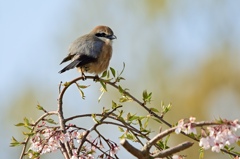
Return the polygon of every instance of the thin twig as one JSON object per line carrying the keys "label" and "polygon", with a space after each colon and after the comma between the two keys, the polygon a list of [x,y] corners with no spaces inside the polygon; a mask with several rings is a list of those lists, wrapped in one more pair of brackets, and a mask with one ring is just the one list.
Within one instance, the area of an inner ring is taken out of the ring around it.
{"label": "thin twig", "polygon": [[83,136],[82,141],[80,145],[77,150],[77,154],[79,154],[82,147],[85,141],[85,140],[90,132],[96,129],[97,126],[101,124],[101,122],[105,120],[108,116],[119,108],[123,106],[119,106],[117,107],[116,107],[112,110],[109,112],[105,114],[104,115],[98,122],[99,123],[94,124],[94,126],[88,130],[87,130],[85,135]]}
{"label": "thin twig", "polygon": [[[77,78],[67,83],[62,90],[59,95],[58,100],[58,114],[60,127],[64,134],[65,133],[66,133],[65,123],[64,119],[63,110],[63,96],[68,87],[72,85],[74,83],[79,80],[83,80],[83,77],[78,77],[80,78]],[[67,152],[62,152],[65,157],[65,159],[70,159],[70,156],[72,156],[72,150],[71,152],[69,144],[65,143],[65,148],[63,148],[63,150],[67,150]],[[61,88],[59,85],[59,89]]]}

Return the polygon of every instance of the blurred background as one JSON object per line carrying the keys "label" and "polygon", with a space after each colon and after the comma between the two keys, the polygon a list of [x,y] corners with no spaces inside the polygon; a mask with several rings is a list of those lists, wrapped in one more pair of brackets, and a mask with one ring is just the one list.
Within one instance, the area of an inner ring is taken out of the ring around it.
{"label": "blurred background", "polygon": [[[120,72],[124,62],[126,66],[123,76],[127,79],[121,84],[125,87],[129,88],[132,94],[141,99],[142,91],[146,89],[154,94],[152,104],[158,109],[162,100],[166,104],[171,102],[173,106],[171,112],[166,115],[166,120],[174,124],[180,119],[195,116],[198,121],[222,118],[234,119],[239,118],[240,104],[240,44],[240,1],[215,0],[209,1],[205,0],[197,1],[183,0],[179,1],[151,0],[113,1],[109,0],[95,1],[91,0],[87,1],[74,0],[70,1],[59,0],[45,1],[16,1],[10,0],[6,1],[0,0],[0,71],[1,75],[0,82],[0,104],[1,110],[0,119],[2,130],[0,134],[1,148],[0,158],[19,158],[22,147],[13,148],[9,147],[12,135],[22,141],[22,128],[13,126],[25,117],[35,120],[43,113],[35,109],[38,103],[48,110],[56,110],[57,106],[58,88],[59,83],[71,80],[81,75],[74,69],[63,74],[56,73],[65,66],[58,65],[66,55],[70,43],[78,37],[89,32],[97,25],[103,24],[111,27],[118,39],[114,41],[114,51],[110,66]],[[89,81],[84,81],[84,85],[92,85],[85,90],[86,100],[82,100],[77,88],[71,86],[64,97],[64,112],[66,117],[73,115],[87,113],[100,113],[103,107],[111,108],[111,99],[119,97],[117,91],[112,90],[104,95],[102,101],[98,103],[100,84]],[[199,150],[198,144],[196,142],[194,148],[180,153],[185,155],[189,158],[198,158]],[[226,156],[206,151],[205,158],[218,159],[226,158]],[[134,103],[128,103],[126,107],[134,113],[144,114]],[[119,154],[120,158],[134,158],[121,147]],[[169,142],[171,147],[188,138],[179,139],[179,136]],[[114,128],[107,131],[109,138],[115,137],[114,142],[119,142],[118,136],[113,136]],[[42,158],[62,158],[60,154],[57,152],[50,155],[46,155]],[[88,128],[93,123],[91,119],[87,122],[77,122]],[[157,131],[160,126],[152,122],[151,129]]]}

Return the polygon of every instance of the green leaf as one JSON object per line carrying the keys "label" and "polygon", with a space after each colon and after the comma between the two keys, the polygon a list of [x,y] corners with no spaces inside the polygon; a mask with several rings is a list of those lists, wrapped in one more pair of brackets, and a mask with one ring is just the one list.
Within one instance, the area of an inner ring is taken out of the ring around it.
{"label": "green leaf", "polygon": [[42,106],[38,105],[37,104],[37,109],[40,110],[45,111],[45,110]]}
{"label": "green leaf", "polygon": [[199,159],[203,159],[204,157],[204,149],[203,148],[199,148],[201,149],[198,151],[200,151],[199,155]]}
{"label": "green leaf", "polygon": [[44,120],[51,124],[57,124],[54,120],[49,118],[50,119],[46,119]]}
{"label": "green leaf", "polygon": [[125,93],[124,92],[124,90],[123,89],[119,84],[118,89],[121,94]]}
{"label": "green leaf", "polygon": [[19,123],[14,126],[25,126],[25,124],[23,123]]}
{"label": "green leaf", "polygon": [[155,118],[152,119],[158,122],[158,123],[162,123],[159,119]]}
{"label": "green leaf", "polygon": [[114,78],[116,74],[116,73],[114,69],[111,67],[110,68],[111,72],[113,76]]}
{"label": "green leaf", "polygon": [[142,128],[140,128],[140,130],[143,134],[144,132],[146,136],[147,135],[152,131]]}
{"label": "green leaf", "polygon": [[86,97],[84,93],[80,88],[79,90],[80,94],[83,100],[84,98],[85,100],[85,96]]}
{"label": "green leaf", "polygon": [[106,92],[107,92],[106,83],[102,82],[101,80],[100,83],[105,91]]}
{"label": "green leaf", "polygon": [[18,146],[23,144],[19,142],[13,137],[12,137],[10,145],[10,147],[13,147]]}
{"label": "green leaf", "polygon": [[125,134],[122,135],[118,138],[121,139],[125,139],[125,137],[126,139]]}
{"label": "green leaf", "polygon": [[85,95],[83,91],[81,90],[84,89],[90,86],[91,85],[86,86],[88,85],[79,85],[78,83],[74,83],[77,85],[79,91],[82,98],[83,99],[85,99]]}
{"label": "green leaf", "polygon": [[112,102],[112,109],[115,109],[118,105],[113,101]]}
{"label": "green leaf", "polygon": [[168,141],[170,137],[170,135],[168,135],[165,140],[164,143],[164,149],[168,149],[169,147],[167,145]]}
{"label": "green leaf", "polygon": [[79,85],[78,83],[78,87],[82,89],[88,88],[90,85]]}
{"label": "green leaf", "polygon": [[142,94],[143,98],[143,99],[147,98],[147,91],[145,89]]}
{"label": "green leaf", "polygon": [[122,117],[123,111],[124,110],[120,110],[118,117],[118,118]]}
{"label": "green leaf", "polygon": [[128,133],[126,134],[126,138],[130,140],[134,140],[134,136],[132,134]]}
{"label": "green leaf", "polygon": [[144,103],[149,102],[150,103],[152,97],[152,93],[148,93],[145,89],[142,94],[143,99]]}
{"label": "green leaf", "polygon": [[35,129],[31,126],[23,126],[26,128],[31,131],[33,129]]}
{"label": "green leaf", "polygon": [[159,140],[157,143],[158,146],[162,149],[164,149],[164,142],[163,144],[162,140]]}
{"label": "green leaf", "polygon": [[66,82],[62,85],[66,87],[67,86],[71,83],[68,82]]}
{"label": "green leaf", "polygon": [[106,76],[108,71],[107,70],[103,72],[101,78],[107,77]]}
{"label": "green leaf", "polygon": [[25,117],[24,120],[24,125],[26,126],[30,126],[29,120]]}
{"label": "green leaf", "polygon": [[149,117],[147,117],[145,123],[144,122],[144,127],[145,129],[148,125],[149,119]]}
{"label": "green leaf", "polygon": [[240,140],[238,140],[237,143],[238,146],[240,146]]}
{"label": "green leaf", "polygon": [[23,135],[32,136],[36,133],[30,132],[23,132],[22,131]]}
{"label": "green leaf", "polygon": [[120,82],[121,80],[125,80],[125,78],[121,77],[117,77],[116,80],[116,82]]}
{"label": "green leaf", "polygon": [[110,77],[110,74],[108,70],[107,72],[107,79],[111,78]]}
{"label": "green leaf", "polygon": [[118,74],[119,78],[122,74],[125,68],[125,63],[123,61],[123,68],[119,75]]}
{"label": "green leaf", "polygon": [[170,110],[172,106],[172,104],[170,102],[166,107],[163,102],[161,102],[162,112],[164,114],[165,114],[170,111]]}
{"label": "green leaf", "polygon": [[137,119],[139,119],[139,117],[135,115],[133,115],[129,117],[128,120],[129,121],[133,121]]}
{"label": "green leaf", "polygon": [[119,100],[119,102],[123,103],[129,101],[133,101],[132,98],[131,98],[127,96],[123,95]]}
{"label": "green leaf", "polygon": [[126,138],[134,142],[138,141],[137,140],[134,134],[128,133],[126,134]]}
{"label": "green leaf", "polygon": [[128,113],[126,117],[127,118],[127,122],[131,116],[131,113]]}
{"label": "green leaf", "polygon": [[138,117],[138,122],[141,130],[142,127],[142,123],[140,119]]}
{"label": "green leaf", "polygon": [[33,159],[38,158],[39,158],[40,154],[39,152],[36,152],[30,149],[29,149],[27,153],[28,157],[31,153],[32,158],[35,158]]}
{"label": "green leaf", "polygon": [[151,111],[154,112],[159,113],[158,109],[154,108],[150,108]]}
{"label": "green leaf", "polygon": [[124,118],[120,116],[119,118],[118,116],[118,120],[122,121],[126,121],[125,120]]}
{"label": "green leaf", "polygon": [[99,124],[100,122],[100,121],[96,119],[96,114],[92,114],[92,118],[95,123]]}
{"label": "green leaf", "polygon": [[118,128],[120,132],[124,132],[124,129],[122,127],[118,127]]}

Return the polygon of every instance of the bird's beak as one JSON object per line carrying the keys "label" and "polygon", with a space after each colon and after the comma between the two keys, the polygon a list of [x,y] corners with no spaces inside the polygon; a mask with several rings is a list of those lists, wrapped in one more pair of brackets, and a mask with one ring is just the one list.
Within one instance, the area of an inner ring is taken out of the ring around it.
{"label": "bird's beak", "polygon": [[114,35],[112,35],[108,37],[110,38],[108,39],[114,40],[112,39],[116,39],[118,38]]}

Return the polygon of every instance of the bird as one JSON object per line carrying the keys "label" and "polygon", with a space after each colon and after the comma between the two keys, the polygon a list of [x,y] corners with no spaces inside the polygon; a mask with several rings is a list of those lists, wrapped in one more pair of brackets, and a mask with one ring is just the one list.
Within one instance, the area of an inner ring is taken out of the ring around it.
{"label": "bird", "polygon": [[102,25],[99,25],[94,28],[90,33],[82,36],[76,39],[70,46],[68,51],[68,55],[61,61],[60,65],[66,62],[71,60],[71,63],[69,64],[61,70],[59,72],[60,74],[63,73],[68,70],[75,68],[80,72],[81,72],[83,78],[85,79],[85,73],[88,73],[95,74],[96,79],[100,73],[104,72],[108,68],[110,60],[112,56],[112,41],[117,38],[114,34],[114,33],[110,27]]}

